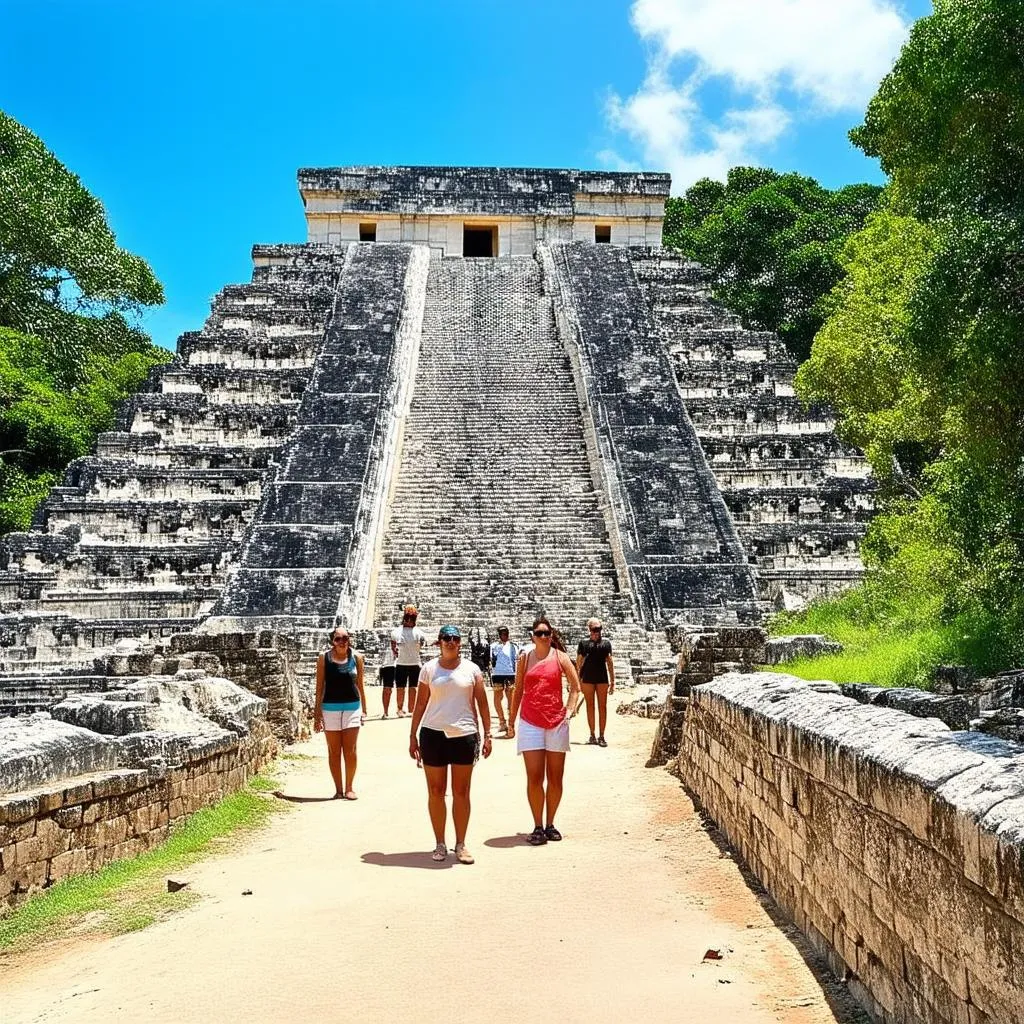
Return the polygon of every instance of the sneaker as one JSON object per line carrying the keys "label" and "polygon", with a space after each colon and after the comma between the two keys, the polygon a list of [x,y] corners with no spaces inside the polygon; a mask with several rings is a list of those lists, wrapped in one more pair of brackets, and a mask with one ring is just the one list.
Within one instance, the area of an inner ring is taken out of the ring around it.
{"label": "sneaker", "polygon": [[553,824],[549,824],[544,830],[547,840],[555,842],[561,841],[563,837],[557,828]]}
{"label": "sneaker", "polygon": [[455,847],[455,855],[457,860],[463,864],[472,864],[475,862],[475,858],[470,854],[465,845],[465,843],[457,843]]}
{"label": "sneaker", "polygon": [[527,838],[527,842],[531,845],[537,846],[546,844],[548,840],[544,827],[538,824]]}
{"label": "sneaker", "polygon": [[432,855],[432,860],[439,862],[445,861],[448,853],[446,845],[443,843],[438,843]]}
{"label": "sneaker", "polygon": [[608,746],[607,742],[603,735],[597,739],[597,745],[603,748]]}
{"label": "sneaker", "polygon": [[598,741],[596,737],[592,734],[589,738],[587,742],[588,745],[597,745]]}

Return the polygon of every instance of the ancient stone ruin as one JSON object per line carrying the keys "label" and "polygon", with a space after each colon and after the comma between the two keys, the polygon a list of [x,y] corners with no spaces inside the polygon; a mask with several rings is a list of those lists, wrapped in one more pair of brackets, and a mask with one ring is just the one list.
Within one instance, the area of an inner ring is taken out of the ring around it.
{"label": "ancient stone ruin", "polygon": [[[1021,816],[965,824],[932,779],[911,794],[899,759],[824,738],[834,717],[955,756],[955,734],[904,715],[989,714],[989,731],[1020,726],[990,718],[995,699],[1018,681],[950,691],[941,705],[861,690],[805,692],[748,673],[773,657],[759,627],[766,613],[848,587],[862,572],[857,548],[873,509],[873,486],[864,457],[838,441],[828,409],[803,407],[793,395],[794,364],[774,335],[749,331],[711,300],[701,269],[659,246],[668,175],[532,169],[359,167],[299,171],[310,241],[302,245],[255,245],[253,280],[219,292],[203,330],[181,336],[175,361],[155,371],[90,457],[75,461],[40,509],[30,532],[0,539],[0,859],[0,900],[12,902],[63,877],[152,845],[175,820],[235,788],[308,724],[310,670],[326,629],[339,621],[352,629],[371,666],[402,603],[416,602],[427,630],[452,621],[485,636],[503,622],[520,638],[541,610],[574,641],[591,614],[606,619],[623,675],[673,685],[654,758],[673,763],[782,904],[842,970],[856,973],[871,1011],[888,1020],[911,1004],[890,994],[901,969],[923,1019],[962,1020],[923,1011],[983,992],[1005,999],[1005,981],[963,973],[940,989],[927,931],[874,911],[886,882],[867,850],[894,830],[956,900],[969,897],[1024,949],[1020,880]],[[887,818],[874,834],[841,836],[854,895],[827,888],[822,860],[829,829],[849,826],[843,810],[818,816],[816,803],[856,797]],[[1014,765],[1021,800],[1019,748],[982,736],[963,747],[963,764]],[[967,873],[944,875],[952,835],[971,847]],[[733,668],[747,672],[699,689],[684,719],[690,690]],[[736,802],[754,772],[759,804]],[[893,935],[909,944],[899,960]]]}
{"label": "ancient stone ruin", "polygon": [[[0,715],[6,715],[0,761],[0,792],[39,791],[2,811],[8,829],[46,815],[74,822],[77,797],[49,793],[88,771],[147,773],[146,791],[187,767],[205,779],[211,753],[236,759],[227,773],[236,782],[266,756],[271,735],[288,742],[307,727],[311,669],[325,630],[338,621],[354,629],[372,664],[401,604],[416,601],[427,628],[452,620],[487,636],[502,621],[520,636],[540,610],[573,639],[591,614],[607,619],[623,673],[672,680],[675,657],[665,627],[754,626],[768,608],[829,592],[858,577],[857,543],[872,505],[865,460],[836,441],[826,410],[803,410],[792,395],[793,365],[773,336],[749,332],[709,300],[699,269],[659,247],[668,176],[530,168],[363,168],[301,169],[298,182],[310,229],[307,245],[256,245],[252,283],[224,288],[202,330],[181,336],[175,361],[154,372],[89,458],[77,460],[38,511],[32,530],[0,541]],[[3,862],[4,898],[50,883],[84,860],[63,856],[86,840],[52,821],[37,835],[51,838]],[[231,713],[235,683],[258,697],[245,716]],[[81,815],[107,817],[90,807],[125,780],[95,788]],[[118,846],[93,837],[90,867]]]}

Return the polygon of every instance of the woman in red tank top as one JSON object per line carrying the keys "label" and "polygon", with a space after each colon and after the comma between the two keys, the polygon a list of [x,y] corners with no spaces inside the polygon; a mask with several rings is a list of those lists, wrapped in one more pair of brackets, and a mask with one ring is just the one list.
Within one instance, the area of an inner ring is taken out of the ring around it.
{"label": "woman in red tank top", "polygon": [[[546,617],[538,615],[533,624],[534,649],[521,654],[517,662],[516,681],[511,704],[508,737],[515,736],[518,727],[517,751],[523,754],[527,777],[527,794],[535,826],[528,840],[533,846],[561,840],[562,836],[554,824],[554,818],[562,797],[565,756],[569,749],[569,720],[575,712],[580,685],[576,669]],[[563,699],[562,675],[569,680],[568,700]]]}

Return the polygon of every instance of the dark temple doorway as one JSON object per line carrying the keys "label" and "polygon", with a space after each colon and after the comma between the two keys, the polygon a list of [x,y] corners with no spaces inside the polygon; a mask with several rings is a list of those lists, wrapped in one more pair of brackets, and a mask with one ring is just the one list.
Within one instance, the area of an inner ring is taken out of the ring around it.
{"label": "dark temple doorway", "polygon": [[493,257],[497,255],[498,245],[498,230],[497,225],[491,226],[464,226],[463,241],[463,257]]}

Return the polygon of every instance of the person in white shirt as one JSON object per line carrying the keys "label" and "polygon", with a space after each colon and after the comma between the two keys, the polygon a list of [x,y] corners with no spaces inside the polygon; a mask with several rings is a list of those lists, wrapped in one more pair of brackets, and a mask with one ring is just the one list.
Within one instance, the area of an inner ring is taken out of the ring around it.
{"label": "person in white shirt", "polygon": [[519,653],[519,646],[510,640],[508,626],[498,626],[498,640],[490,645],[491,682],[493,690],[493,698],[495,711],[498,718],[500,732],[507,732],[507,726],[503,703],[503,696],[507,701],[510,714],[512,695],[515,682],[516,663]]}
{"label": "person in white shirt", "polygon": [[[411,689],[409,696],[409,713],[411,713],[415,698],[415,690],[419,676],[421,663],[421,650],[427,643],[426,634],[417,627],[418,609],[412,604],[404,606],[402,624],[391,632],[391,647],[395,661],[394,684],[398,691],[396,700],[398,717],[406,717],[405,705],[407,689]],[[387,717],[390,695],[386,687],[383,699],[384,705],[384,717]]]}
{"label": "person in white shirt", "polygon": [[[428,787],[428,807],[436,845],[431,859],[441,862],[447,859],[446,833],[448,776],[450,766],[453,822],[455,830],[455,856],[461,864],[472,864],[475,860],[466,848],[465,841],[470,813],[470,787],[473,769],[481,751],[485,758],[490,756],[492,745],[490,718],[482,672],[472,662],[461,657],[461,630],[455,625],[443,625],[439,631],[440,656],[426,663],[421,670],[411,725],[409,753],[423,767]],[[479,724],[483,731],[482,745]]]}
{"label": "person in white shirt", "polygon": [[395,654],[392,648],[391,637],[391,630],[382,634],[381,654],[379,668],[379,677],[382,688],[383,718],[387,718],[389,713],[389,707],[394,686],[395,676]]}

